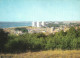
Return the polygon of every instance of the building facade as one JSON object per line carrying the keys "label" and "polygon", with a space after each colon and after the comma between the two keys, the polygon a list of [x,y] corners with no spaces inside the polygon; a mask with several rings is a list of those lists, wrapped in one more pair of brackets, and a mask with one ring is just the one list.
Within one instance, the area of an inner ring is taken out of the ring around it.
{"label": "building facade", "polygon": [[39,21],[35,22],[33,20],[32,25],[32,27],[40,27],[45,26],[45,22],[41,21],[40,23]]}

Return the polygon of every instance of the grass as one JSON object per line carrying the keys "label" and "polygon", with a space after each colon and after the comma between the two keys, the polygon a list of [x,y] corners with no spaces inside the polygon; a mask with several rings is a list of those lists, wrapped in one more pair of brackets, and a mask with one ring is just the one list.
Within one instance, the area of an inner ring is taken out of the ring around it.
{"label": "grass", "polygon": [[0,54],[0,57],[7,58],[80,58],[80,50],[64,50],[66,51],[60,50],[49,50],[47,51],[43,51],[33,52],[29,52],[17,54]]}

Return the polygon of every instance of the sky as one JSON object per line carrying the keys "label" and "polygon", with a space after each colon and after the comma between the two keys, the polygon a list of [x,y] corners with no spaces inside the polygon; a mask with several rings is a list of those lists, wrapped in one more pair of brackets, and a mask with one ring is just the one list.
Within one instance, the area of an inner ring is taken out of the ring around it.
{"label": "sky", "polygon": [[9,21],[11,22],[16,21],[14,22],[19,21],[80,21],[80,0],[0,0],[0,21]]}

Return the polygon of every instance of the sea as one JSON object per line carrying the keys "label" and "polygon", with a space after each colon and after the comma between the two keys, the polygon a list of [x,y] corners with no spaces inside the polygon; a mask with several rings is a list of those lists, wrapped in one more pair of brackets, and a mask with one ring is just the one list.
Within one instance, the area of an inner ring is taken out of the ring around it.
{"label": "sea", "polygon": [[32,24],[32,22],[0,22],[0,28],[5,28],[16,27],[20,27],[27,26],[31,26]]}

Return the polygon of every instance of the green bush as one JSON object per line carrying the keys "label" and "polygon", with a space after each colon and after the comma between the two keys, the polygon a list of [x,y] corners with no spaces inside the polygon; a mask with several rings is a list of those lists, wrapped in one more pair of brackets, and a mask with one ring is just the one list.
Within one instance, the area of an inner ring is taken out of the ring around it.
{"label": "green bush", "polygon": [[22,31],[24,33],[29,31],[25,28],[15,28],[16,31]]}
{"label": "green bush", "polygon": [[0,52],[4,52],[5,50],[5,45],[8,41],[8,33],[6,31],[5,33],[3,29],[0,29]]}
{"label": "green bush", "polygon": [[30,47],[28,40],[27,39],[19,38],[21,39],[16,38],[11,40],[5,45],[8,52],[21,52],[29,50],[29,45]]}
{"label": "green bush", "polygon": [[4,37],[0,37],[0,43],[3,45],[0,45],[0,49],[3,50],[4,50],[5,47],[6,52],[24,52],[29,50],[33,51],[40,50],[50,50],[51,49],[52,50],[57,49],[61,49],[65,50],[68,49],[66,50],[76,49],[80,49],[80,35],[79,37],[80,33],[80,31],[78,28],[76,31],[76,29],[72,27],[66,32],[61,31],[53,35],[54,34],[51,34],[47,36],[46,35],[42,33],[30,34],[27,33],[22,35],[17,36],[15,35],[8,35],[3,31],[4,30],[0,31],[0,35]]}

